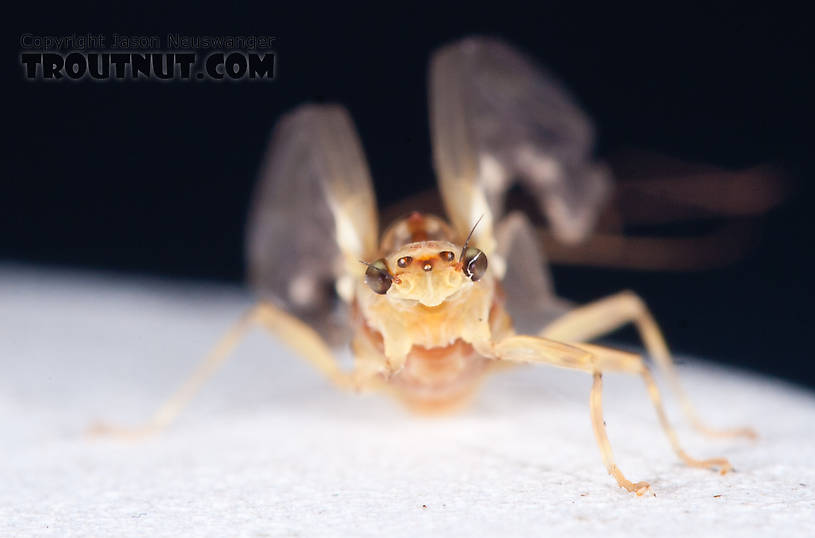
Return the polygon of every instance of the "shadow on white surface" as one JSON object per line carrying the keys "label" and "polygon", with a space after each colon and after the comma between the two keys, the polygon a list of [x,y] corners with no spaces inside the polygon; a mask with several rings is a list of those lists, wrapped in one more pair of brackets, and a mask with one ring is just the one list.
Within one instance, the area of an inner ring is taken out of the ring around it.
{"label": "shadow on white surface", "polygon": [[604,399],[609,433],[620,466],[631,479],[650,481],[655,495],[641,498],[623,492],[606,473],[591,431],[588,408],[589,376],[548,368],[523,368],[491,378],[473,406],[462,414],[433,419],[415,418],[383,396],[339,393],[306,364],[260,331],[253,333],[171,429],[145,442],[91,441],[81,434],[94,419],[131,424],[146,418],[181,381],[226,328],[252,303],[249,294],[239,289],[173,284],[8,267],[0,270],[0,478],[0,535],[389,535],[624,535],[809,536],[815,525],[815,431],[815,397],[787,384],[694,362],[680,369],[693,400],[714,425],[755,427],[762,436],[757,442],[703,440],[682,422],[675,406],[669,408],[687,450],[697,456],[727,456],[738,470],[726,476],[685,467],[673,456],[639,379],[608,375]]}

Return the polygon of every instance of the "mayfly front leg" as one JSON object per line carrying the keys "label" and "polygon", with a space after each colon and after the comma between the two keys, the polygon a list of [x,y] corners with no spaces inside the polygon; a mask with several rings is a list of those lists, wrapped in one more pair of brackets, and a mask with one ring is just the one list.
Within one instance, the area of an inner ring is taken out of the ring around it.
{"label": "mayfly front leg", "polygon": [[91,434],[131,438],[145,437],[159,432],[171,424],[205,383],[225,361],[250,329],[260,326],[266,329],[290,348],[313,365],[336,385],[341,388],[349,390],[360,390],[373,387],[375,379],[360,377],[355,371],[347,372],[340,368],[331,349],[317,332],[301,321],[270,303],[263,302],[256,305],[244,315],[201,362],[190,377],[160,406],[149,421],[137,427],[121,427],[98,424],[91,428]]}
{"label": "mayfly front leg", "polygon": [[633,483],[627,479],[616,465],[606,430],[602,412],[602,373],[609,371],[638,375],[642,377],[661,424],[676,454],[687,464],[694,467],[717,469],[723,474],[733,468],[726,459],[720,458],[700,460],[691,457],[681,448],[676,434],[667,419],[661,400],[660,393],[644,361],[639,355],[588,344],[566,344],[545,338],[530,336],[518,335],[505,338],[496,344],[494,350],[499,359],[517,362],[538,363],[584,371],[592,374],[594,379],[591,395],[591,417],[596,439],[602,451],[604,462],[609,472],[617,481],[619,485],[629,491],[641,495],[650,487],[647,482]]}
{"label": "mayfly front leg", "polygon": [[680,383],[674,363],[660,328],[642,299],[631,291],[625,291],[571,310],[545,327],[539,334],[540,336],[568,342],[582,342],[596,339],[614,331],[629,323],[635,325],[648,353],[665,372],[674,391],[679,396],[685,416],[695,428],[702,433],[714,437],[730,437],[739,436],[754,439],[758,435],[750,428],[739,428],[720,430],[709,427],[702,421]]}

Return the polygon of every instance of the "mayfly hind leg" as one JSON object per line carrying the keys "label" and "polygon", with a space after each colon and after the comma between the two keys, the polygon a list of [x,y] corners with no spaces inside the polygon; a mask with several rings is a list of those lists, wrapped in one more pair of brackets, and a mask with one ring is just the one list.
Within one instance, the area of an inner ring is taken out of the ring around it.
{"label": "mayfly hind leg", "polygon": [[602,451],[603,459],[608,471],[625,490],[641,495],[650,487],[647,482],[634,483],[626,479],[616,464],[607,434],[602,409],[602,373],[610,371],[641,376],[646,386],[648,394],[657,413],[661,425],[678,457],[689,466],[702,468],[717,469],[723,474],[732,469],[731,465],[726,459],[720,458],[698,460],[688,455],[680,445],[676,433],[668,421],[663,407],[659,390],[642,358],[635,354],[587,344],[567,344],[541,337],[519,335],[505,338],[495,346],[495,351],[500,359],[519,362],[548,364],[554,366],[585,371],[593,374],[593,383],[590,402],[592,423],[596,439]]}
{"label": "mayfly hind leg", "polygon": [[206,382],[226,360],[250,329],[259,326],[265,328],[282,341],[290,348],[313,365],[338,387],[349,390],[361,390],[374,383],[357,375],[355,371],[347,372],[340,368],[330,348],[319,334],[303,322],[270,303],[262,302],[250,309],[222,338],[196,368],[188,379],[159,407],[150,420],[140,426],[132,427],[111,426],[103,423],[91,427],[89,434],[128,438],[140,438],[155,434],[166,428],[173,422]]}
{"label": "mayfly hind leg", "polygon": [[625,291],[571,310],[545,327],[539,334],[540,336],[568,342],[582,342],[599,338],[620,328],[629,323],[634,324],[649,354],[666,374],[673,391],[678,395],[684,414],[696,430],[711,437],[744,437],[754,439],[758,436],[752,428],[715,429],[708,426],[701,420],[698,413],[681,385],[675,365],[660,328],[642,299],[631,291]]}

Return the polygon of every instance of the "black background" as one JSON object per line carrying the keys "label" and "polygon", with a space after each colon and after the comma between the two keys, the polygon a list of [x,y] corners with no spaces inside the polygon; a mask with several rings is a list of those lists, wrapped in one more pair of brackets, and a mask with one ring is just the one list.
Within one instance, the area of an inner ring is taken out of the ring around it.
{"label": "black background", "polygon": [[[186,278],[239,282],[243,276],[242,234],[248,202],[270,129],[280,114],[305,101],[338,101],[348,106],[360,131],[382,206],[433,185],[426,104],[426,62],[431,51],[446,42],[473,33],[497,35],[518,46],[558,74],[597,123],[599,155],[628,147],[644,148],[687,159],[734,167],[768,162],[781,166],[799,180],[797,196],[770,214],[760,246],[748,259],[723,269],[694,273],[653,273],[555,267],[558,292],[582,302],[630,287],[648,301],[675,350],[767,372],[815,387],[811,342],[810,177],[812,60],[804,15],[770,7],[760,11],[724,8],[629,10],[571,3],[543,5],[532,12],[497,3],[487,7],[418,7],[398,12],[363,9],[352,11],[286,4],[239,12],[225,5],[173,11],[168,8],[108,11],[107,7],[81,14],[38,5],[36,11],[16,18],[18,25],[8,36],[6,75],[9,149],[0,205],[0,260]],[[26,32],[41,35],[95,32],[144,35],[189,34],[274,35],[279,75],[274,82],[33,82],[24,80],[19,58],[19,35]]]}

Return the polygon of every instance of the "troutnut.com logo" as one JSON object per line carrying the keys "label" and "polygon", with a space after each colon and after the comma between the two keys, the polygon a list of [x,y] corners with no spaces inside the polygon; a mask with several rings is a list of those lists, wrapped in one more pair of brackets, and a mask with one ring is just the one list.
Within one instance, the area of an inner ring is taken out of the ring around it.
{"label": "troutnut.com logo", "polygon": [[20,38],[20,61],[25,79],[33,80],[146,80],[271,80],[275,79],[276,53],[270,49],[275,39],[270,36],[191,36],[169,33],[164,44],[159,36],[125,36],[114,33],[109,41],[105,34],[93,34],[50,36],[23,34]]}

